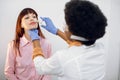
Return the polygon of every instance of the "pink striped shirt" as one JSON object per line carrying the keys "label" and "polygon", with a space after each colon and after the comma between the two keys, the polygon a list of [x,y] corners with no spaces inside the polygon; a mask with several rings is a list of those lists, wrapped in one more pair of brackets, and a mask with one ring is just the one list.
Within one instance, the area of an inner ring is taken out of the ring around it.
{"label": "pink striped shirt", "polygon": [[[20,39],[20,52],[22,56],[23,57],[16,56],[14,52],[13,43],[13,41],[11,41],[8,45],[8,47],[6,59],[5,68],[4,72],[7,79],[10,80],[49,80],[51,79],[50,76],[46,75],[43,76],[39,75],[38,74],[36,71],[34,64],[32,60],[32,53],[33,51],[32,42],[28,41],[24,36]],[[43,51],[45,57],[48,58],[51,54],[51,46],[49,42],[45,39],[40,38],[40,44]]]}

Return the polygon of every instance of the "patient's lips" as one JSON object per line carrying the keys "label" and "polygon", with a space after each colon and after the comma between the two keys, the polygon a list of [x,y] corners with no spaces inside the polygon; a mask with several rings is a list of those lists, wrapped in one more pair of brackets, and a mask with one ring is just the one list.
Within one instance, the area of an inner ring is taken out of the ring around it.
{"label": "patient's lips", "polygon": [[34,25],[39,22],[37,22],[37,20],[36,22],[32,22],[28,25]]}
{"label": "patient's lips", "polygon": [[32,22],[28,25],[32,25],[36,24],[36,22]]}

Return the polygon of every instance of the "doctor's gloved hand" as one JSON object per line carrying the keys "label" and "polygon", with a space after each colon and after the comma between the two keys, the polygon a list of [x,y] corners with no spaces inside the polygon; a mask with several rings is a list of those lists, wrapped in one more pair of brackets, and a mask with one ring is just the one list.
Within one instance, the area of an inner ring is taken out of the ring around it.
{"label": "doctor's gloved hand", "polygon": [[40,36],[38,34],[38,30],[36,29],[32,29],[28,31],[28,33],[30,36],[33,42],[33,40],[39,40],[40,38]]}
{"label": "doctor's gloved hand", "polygon": [[51,19],[49,18],[44,17],[40,17],[44,22],[45,20],[46,25],[45,25],[40,26],[44,28],[51,33],[56,35],[58,30],[54,25]]}

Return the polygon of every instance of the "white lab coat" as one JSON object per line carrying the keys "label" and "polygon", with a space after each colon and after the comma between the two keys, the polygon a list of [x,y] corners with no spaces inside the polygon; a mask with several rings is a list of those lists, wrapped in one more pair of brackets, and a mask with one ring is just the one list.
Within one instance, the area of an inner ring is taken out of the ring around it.
{"label": "white lab coat", "polygon": [[105,63],[104,59],[105,52],[102,44],[100,44],[96,43],[96,44],[89,46],[81,45],[83,46],[73,46],[69,48],[59,51],[56,52],[52,57],[48,59],[44,59],[44,58],[39,56],[34,59],[34,63],[37,71],[38,71],[39,74],[51,74],[56,75],[58,76],[58,80],[103,80],[103,79],[105,75]]}

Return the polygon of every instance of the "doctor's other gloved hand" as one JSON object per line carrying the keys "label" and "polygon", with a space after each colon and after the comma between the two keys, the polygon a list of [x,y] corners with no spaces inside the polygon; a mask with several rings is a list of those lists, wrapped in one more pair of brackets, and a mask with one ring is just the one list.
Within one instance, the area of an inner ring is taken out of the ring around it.
{"label": "doctor's other gloved hand", "polygon": [[38,34],[38,30],[36,29],[32,29],[28,31],[28,33],[30,36],[33,42],[33,40],[39,40],[40,38],[40,36]]}
{"label": "doctor's other gloved hand", "polygon": [[45,20],[46,25],[45,25],[40,26],[44,28],[51,33],[56,35],[58,30],[54,25],[51,19],[46,17],[40,17],[44,22]]}

